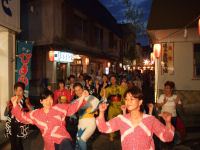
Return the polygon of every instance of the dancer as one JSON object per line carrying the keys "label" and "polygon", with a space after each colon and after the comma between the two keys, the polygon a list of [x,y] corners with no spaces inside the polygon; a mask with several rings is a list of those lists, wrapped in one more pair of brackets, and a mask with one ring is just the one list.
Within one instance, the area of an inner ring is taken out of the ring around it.
{"label": "dancer", "polygon": [[58,104],[53,106],[53,94],[51,91],[47,90],[42,93],[41,94],[40,99],[40,103],[44,106],[40,109],[37,109],[33,111],[26,113],[22,112],[18,104],[17,103],[18,96],[12,97],[11,100],[13,105],[12,114],[20,121],[26,124],[32,124],[37,126],[40,130],[42,134],[44,141],[44,149],[47,150],[58,150],[62,149],[72,150],[71,143],[71,138],[65,127],[66,122],[65,121],[65,117],[73,114],[78,111],[80,107],[86,104],[85,97],[89,96],[88,95],[88,91],[84,91],[82,95],[75,103],[71,104]]}
{"label": "dancer", "polygon": [[159,115],[165,120],[166,126],[165,126],[158,120],[154,117],[143,113],[142,105],[143,101],[143,96],[141,90],[137,87],[134,86],[133,88],[127,90],[124,95],[126,108],[131,112],[123,115],[119,115],[111,120],[105,123],[104,114],[104,113],[108,106],[109,105],[104,103],[99,105],[99,116],[96,120],[97,122],[97,126],[100,132],[106,133],[110,133],[115,131],[120,130],[121,136],[122,149],[125,150],[152,150],[156,149],[154,147],[153,134],[156,134],[162,141],[167,142],[171,141],[173,140],[174,132],[174,128],[171,124],[171,114],[166,112],[165,112]]}
{"label": "dancer", "polygon": [[[126,89],[126,88],[123,87],[116,84],[116,78],[113,74],[110,78],[111,86],[106,88],[104,88],[108,85],[105,83],[104,83],[103,87],[102,87],[100,95],[103,96],[104,92],[105,93],[105,97],[110,101],[110,105],[108,111],[108,118],[109,120],[115,117],[120,114],[121,114],[121,106],[124,102],[124,100],[123,96]],[[113,141],[116,134],[117,133],[113,133],[111,134],[110,135],[110,139],[111,143]],[[105,92],[104,91],[105,89]]]}
{"label": "dancer", "polygon": [[[27,137],[29,128],[29,126],[18,121],[11,113],[12,109],[13,109],[13,105],[12,105],[11,101],[8,101],[7,106],[5,113],[5,114],[7,117],[5,129],[6,133],[6,137],[10,137],[9,138],[11,145],[11,150],[23,150],[23,146],[22,139]],[[14,86],[14,92],[17,97],[16,102],[19,106],[19,109],[21,109],[21,111],[30,111],[33,109],[29,101],[29,99],[24,96],[24,91],[25,87],[24,83],[20,82],[16,82]]]}
{"label": "dancer", "polygon": [[[83,107],[79,110],[79,118],[78,129],[76,145],[76,150],[86,150],[87,148],[86,141],[87,143],[87,141],[95,131],[96,127],[96,123],[94,115],[97,114],[97,108],[99,101],[97,98],[91,95],[90,95],[84,99],[87,101],[87,105]],[[75,83],[74,87],[76,96],[81,97],[83,93],[83,88],[82,84],[78,83]]]}

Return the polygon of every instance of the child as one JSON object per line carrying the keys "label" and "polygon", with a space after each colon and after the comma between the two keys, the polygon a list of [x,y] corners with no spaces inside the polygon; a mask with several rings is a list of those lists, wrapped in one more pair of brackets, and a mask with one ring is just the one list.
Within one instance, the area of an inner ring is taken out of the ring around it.
{"label": "child", "polygon": [[65,127],[66,123],[65,121],[65,117],[73,114],[78,111],[81,106],[86,104],[86,101],[83,99],[88,96],[88,92],[84,91],[82,95],[75,103],[71,104],[57,104],[53,106],[53,94],[51,91],[47,90],[42,93],[41,94],[40,99],[40,103],[44,106],[40,109],[37,109],[33,111],[26,113],[22,112],[18,104],[17,103],[17,99],[18,97],[16,96],[11,99],[13,106],[12,113],[17,119],[26,124],[32,124],[37,126],[40,130],[42,134],[44,141],[44,149],[49,150],[58,150],[66,148],[68,150],[72,150],[71,143],[71,138]]}
{"label": "child", "polygon": [[100,132],[109,133],[114,132],[120,129],[121,137],[122,149],[125,150],[152,150],[156,149],[154,147],[153,134],[156,134],[162,141],[167,142],[171,141],[173,140],[174,132],[174,128],[171,124],[171,114],[165,112],[165,113],[159,115],[165,120],[166,124],[166,126],[165,126],[158,120],[154,117],[143,113],[142,105],[143,101],[143,96],[141,90],[137,87],[134,86],[133,88],[127,90],[124,95],[125,99],[125,105],[129,112],[128,114],[119,115],[116,117],[112,119],[107,122],[105,122],[104,115],[104,113],[108,106],[108,104],[102,103],[99,107],[99,116],[96,120],[97,122],[97,126]]}
{"label": "child", "polygon": [[[12,105],[11,101],[8,101],[7,106],[5,113],[5,114],[7,117],[5,132],[6,132],[6,137],[10,137],[9,138],[11,145],[11,150],[17,149],[18,150],[23,150],[23,146],[22,139],[27,137],[29,128],[29,126],[24,124],[20,122],[11,114],[11,110],[13,109],[13,105]],[[19,109],[22,111],[28,111],[32,110],[29,100],[29,99],[24,96],[24,91],[25,87],[24,83],[20,82],[16,82],[14,86],[14,92],[17,97],[16,102],[19,106]]]}

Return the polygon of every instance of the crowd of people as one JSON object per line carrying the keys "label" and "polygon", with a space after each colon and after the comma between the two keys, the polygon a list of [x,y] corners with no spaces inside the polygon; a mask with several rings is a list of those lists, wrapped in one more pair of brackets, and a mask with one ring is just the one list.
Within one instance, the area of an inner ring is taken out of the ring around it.
{"label": "crowd of people", "polygon": [[[154,87],[153,72],[149,71],[142,74],[138,71],[129,74],[126,72],[120,75],[112,74],[108,75],[104,74],[101,77],[84,74],[80,74],[78,78],[73,75],[69,76],[67,81],[59,80],[58,83],[58,89],[53,91],[51,85],[48,85],[43,91],[40,96],[40,102],[42,107],[34,110],[28,99],[24,95],[24,84],[20,82],[17,82],[14,87],[15,95],[8,103],[5,113],[8,117],[6,124],[6,134],[10,141],[12,150],[23,150],[22,138],[26,138],[28,129],[27,123],[37,126],[41,131],[44,141],[44,148],[47,150],[69,150],[73,149],[78,150],[87,150],[87,141],[96,132],[98,127],[99,132],[108,133],[110,142],[114,142],[115,138],[120,135],[115,131],[120,131],[122,148],[124,150],[134,149],[137,150],[158,149],[158,147],[155,140],[159,139],[163,142],[171,142],[166,145],[171,145],[175,143],[176,136],[175,132],[176,122],[176,106],[182,107],[180,99],[177,95],[173,94],[175,86],[174,82],[168,81],[164,84],[165,90],[165,94],[162,94],[155,106],[154,101]],[[153,116],[156,112],[155,111],[154,106],[161,108],[161,114],[159,114],[159,119]],[[154,134],[159,138],[154,138]],[[22,126],[24,126],[22,132]]]}

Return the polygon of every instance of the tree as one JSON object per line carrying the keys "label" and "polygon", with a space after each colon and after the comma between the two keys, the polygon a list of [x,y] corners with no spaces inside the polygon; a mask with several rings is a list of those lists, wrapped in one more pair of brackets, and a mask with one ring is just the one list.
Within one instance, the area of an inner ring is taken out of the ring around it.
{"label": "tree", "polygon": [[136,34],[142,37],[146,37],[147,35],[145,29],[144,21],[142,21],[143,13],[143,12],[138,6],[136,3],[133,3],[129,0],[123,0],[123,2],[126,8],[127,8],[124,13],[125,18],[125,22],[128,23],[132,24],[135,28],[136,30]]}

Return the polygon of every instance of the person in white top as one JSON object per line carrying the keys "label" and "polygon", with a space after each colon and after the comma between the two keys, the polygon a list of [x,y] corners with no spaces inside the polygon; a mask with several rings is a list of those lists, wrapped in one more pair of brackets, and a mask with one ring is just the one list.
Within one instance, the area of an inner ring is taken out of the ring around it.
{"label": "person in white top", "polygon": [[173,95],[173,91],[175,87],[175,83],[171,81],[166,81],[164,85],[164,89],[165,93],[161,95],[160,96],[157,102],[156,106],[159,108],[161,107],[161,113],[166,112],[171,113],[172,115],[171,121],[173,126],[176,128],[176,118],[177,120],[176,106],[181,107],[182,107],[182,104],[180,99],[178,95],[174,94]]}

